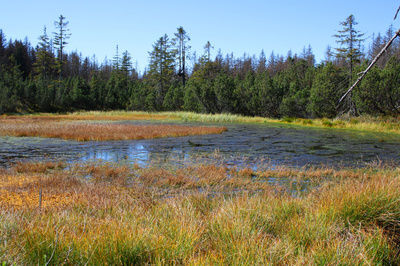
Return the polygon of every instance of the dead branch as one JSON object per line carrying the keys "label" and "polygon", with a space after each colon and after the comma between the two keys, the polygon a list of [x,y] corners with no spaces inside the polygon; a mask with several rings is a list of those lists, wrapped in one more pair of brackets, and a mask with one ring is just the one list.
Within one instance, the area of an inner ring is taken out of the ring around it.
{"label": "dead branch", "polygon": [[[379,53],[373,60],[368,67],[364,71],[360,73],[361,75],[357,80],[347,91],[340,99],[339,102],[339,105],[353,89],[358,85],[368,72],[375,64],[378,60],[386,51],[390,46],[396,38],[396,37],[400,36],[400,28],[395,34],[382,49]],[[398,11],[399,12],[400,10],[400,6]]]}
{"label": "dead branch", "polygon": [[395,21],[397,17],[400,10],[400,5],[396,12],[394,19]]}

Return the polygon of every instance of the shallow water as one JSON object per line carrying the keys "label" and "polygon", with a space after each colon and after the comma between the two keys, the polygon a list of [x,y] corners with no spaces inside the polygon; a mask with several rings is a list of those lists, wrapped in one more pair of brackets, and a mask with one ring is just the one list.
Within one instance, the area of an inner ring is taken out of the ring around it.
{"label": "shallow water", "polygon": [[[378,160],[384,162],[400,162],[400,137],[392,134],[372,133],[332,129],[321,129],[285,126],[279,126],[272,124],[229,124],[227,132],[217,135],[194,136],[145,140],[86,142],[68,141],[57,139],[36,138],[28,137],[19,138],[13,137],[0,137],[0,165],[7,165],[16,161],[25,160],[61,160],[71,162],[82,162],[100,159],[111,162],[147,164],[151,162],[161,164],[189,164],[195,162],[223,163],[236,166],[250,165],[256,167],[268,161],[269,165],[288,165],[298,167],[309,165],[327,165],[335,167],[361,167]],[[125,121],[119,123],[147,124],[151,122],[139,121]]]}

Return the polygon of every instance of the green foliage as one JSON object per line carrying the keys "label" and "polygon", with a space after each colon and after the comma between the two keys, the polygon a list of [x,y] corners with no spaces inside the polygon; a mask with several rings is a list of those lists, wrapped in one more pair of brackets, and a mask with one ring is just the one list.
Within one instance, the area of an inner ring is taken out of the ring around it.
{"label": "green foliage", "polygon": [[163,109],[168,111],[181,110],[183,109],[184,101],[184,87],[173,84],[169,89],[164,99],[163,105]]}
{"label": "green foliage", "polygon": [[93,74],[89,82],[89,87],[90,89],[88,97],[89,97],[90,101],[92,104],[92,108],[104,107],[104,99],[106,94],[105,89],[105,82],[100,78],[98,74]]}
{"label": "green foliage", "polygon": [[[350,86],[353,79],[355,66],[360,63],[363,55],[361,51],[362,44],[364,40],[361,38],[365,35],[359,31],[354,28],[358,24],[355,20],[355,17],[351,14],[346,20],[340,23],[343,28],[337,32],[339,33],[333,36],[337,38],[337,43],[339,43],[340,47],[335,49],[337,50],[336,56],[339,61],[345,64],[348,69],[349,78],[348,81]],[[353,99],[352,92],[350,92],[345,102],[346,107],[352,115],[356,115],[357,113]]]}
{"label": "green foliage", "polygon": [[222,72],[221,66],[216,62],[206,62],[205,64],[199,67],[199,69],[194,72],[189,80],[187,85],[188,89],[192,91],[196,98],[199,102],[203,110],[208,113],[215,113],[219,111],[218,103],[217,102],[217,98],[214,87],[214,82],[216,77],[221,70]]}
{"label": "green foliage", "polygon": [[339,43],[340,47],[336,49],[337,53],[336,56],[345,60],[348,62],[351,72],[355,63],[359,63],[362,56],[362,52],[361,52],[360,48],[364,39],[361,38],[365,35],[359,31],[354,28],[358,24],[355,19],[354,15],[350,15],[347,19],[339,24],[343,27],[337,32],[339,33],[333,36],[337,38],[337,43]]}
{"label": "green foliage", "polygon": [[346,76],[340,68],[332,64],[333,63],[329,63],[325,66],[321,66],[317,71],[315,79],[313,85],[311,89],[309,110],[314,116],[319,117],[326,117],[331,118],[337,116],[337,109],[336,109],[340,96],[344,93],[347,83],[342,80],[346,80]]}
{"label": "green foliage", "polygon": [[286,73],[289,77],[289,88],[288,93],[285,94],[282,100],[280,107],[280,111],[281,115],[285,116],[296,117],[308,117],[309,115],[307,109],[310,93],[311,88],[313,83],[314,75],[314,66],[309,64],[305,59],[302,59],[297,62],[293,63]]}
{"label": "green foliage", "polygon": [[257,89],[257,94],[253,95],[254,101],[259,101],[259,106],[258,110],[256,114],[257,115],[268,117],[280,117],[279,108],[286,89],[279,81],[281,75],[278,75],[273,78],[271,78],[268,73],[264,73],[255,80],[255,86]]}
{"label": "green foliage", "polygon": [[184,99],[183,98],[184,101],[183,110],[187,111],[196,112],[204,112],[204,111],[201,104],[191,86],[187,86],[185,90]]}
{"label": "green foliage", "polygon": [[363,80],[358,88],[353,91],[353,95],[357,108],[360,113],[373,114],[373,115],[386,114],[386,107],[381,105],[386,105],[385,100],[385,93],[381,92],[382,76],[382,69],[378,68],[372,68],[368,74]]}
{"label": "green foliage", "polygon": [[49,78],[54,76],[55,72],[56,65],[55,58],[51,50],[50,38],[47,34],[47,31],[45,26],[43,30],[43,35],[40,36],[40,40],[38,49],[36,55],[36,61],[33,66],[34,66],[34,71],[36,75],[40,75],[45,78]]}
{"label": "green foliage", "polygon": [[24,82],[22,79],[22,74],[17,65],[13,56],[9,59],[14,63],[13,67],[7,71],[0,73],[0,113],[11,112],[17,112],[21,105],[21,99],[23,95],[24,91]]}
{"label": "green foliage", "polygon": [[53,32],[54,36],[53,44],[58,54],[57,59],[58,69],[60,77],[62,77],[63,68],[64,62],[63,58],[64,56],[64,52],[65,46],[69,43],[66,41],[70,38],[71,34],[69,33],[69,29],[67,28],[69,23],[63,15],[60,15],[57,22],[55,20],[54,24],[57,30],[57,32]]}
{"label": "green foliage", "polygon": [[384,93],[385,97],[386,103],[385,107],[387,108],[389,114],[400,114],[400,58],[392,57],[384,69],[382,75],[382,85],[379,87],[383,88]]}
{"label": "green foliage", "polygon": [[131,86],[129,105],[128,103],[128,108],[132,110],[146,110],[145,105],[145,100],[147,95],[147,91],[145,86],[143,82],[132,82],[130,88]]}
{"label": "green foliage", "polygon": [[150,54],[150,58],[149,73],[147,78],[149,84],[153,90],[152,95],[155,97],[153,107],[157,110],[162,110],[164,98],[173,81],[175,68],[175,62],[174,60],[176,52],[173,48],[171,43],[166,33],[164,36],[160,37],[157,41],[153,46],[153,50]]}
{"label": "green foliage", "polygon": [[232,104],[233,100],[234,81],[233,78],[228,75],[224,72],[220,72],[215,78],[213,86],[216,99],[217,107],[219,113],[232,112],[234,111]]}
{"label": "green foliage", "polygon": [[[259,58],[246,56],[237,59],[231,54],[224,57],[220,51],[215,59],[211,58],[212,43],[207,42],[204,55],[198,59],[194,56],[189,57],[189,35],[182,27],[178,27],[172,42],[165,34],[155,42],[152,50],[149,54],[150,60],[149,66],[141,77],[132,66],[132,58],[128,51],[119,54],[118,47],[113,61],[106,60],[99,66],[96,59],[83,58],[77,51],[66,55],[64,49],[70,35],[66,18],[61,15],[56,23],[56,30],[53,47],[45,27],[36,48],[30,46],[29,41],[7,41],[4,34],[0,29],[0,113],[28,111],[62,112],[84,109],[106,110],[125,109],[148,111],[189,111],[205,113],[229,113],[249,116],[306,118],[315,117],[334,117],[338,114],[337,101],[355,75],[351,73],[362,72],[369,63],[358,64],[366,57],[359,49],[363,35],[355,29],[356,23],[354,16],[350,16],[341,24],[342,28],[336,36],[340,47],[336,48],[337,56],[332,62],[326,62],[317,66],[310,46],[299,55],[289,52],[286,58],[272,53],[268,61],[263,51]],[[400,50],[400,42],[394,42],[381,62],[377,64],[348,98],[346,109],[355,110],[350,114],[395,115],[400,114],[400,60],[397,55]],[[375,55],[386,39],[394,34],[390,27],[384,38],[377,35],[368,54]],[[189,69],[185,64],[190,57],[193,62],[193,68]],[[55,56],[53,48],[57,51]]]}
{"label": "green foliage", "polygon": [[81,78],[78,77],[73,80],[73,82],[70,99],[71,97],[71,103],[74,108],[81,109],[91,109],[92,105],[90,98],[90,88],[86,81]]}
{"label": "green foliage", "polygon": [[106,92],[105,99],[105,106],[110,109],[122,109],[126,107],[128,103],[128,99],[129,89],[128,78],[121,72],[115,69],[112,73],[110,78],[107,83],[105,88]]}
{"label": "green foliage", "polygon": [[384,69],[378,68],[373,68],[364,79],[359,87],[354,91],[354,95],[358,109],[363,113],[374,115],[398,115],[400,111],[400,60],[396,57],[392,57],[387,64]]}

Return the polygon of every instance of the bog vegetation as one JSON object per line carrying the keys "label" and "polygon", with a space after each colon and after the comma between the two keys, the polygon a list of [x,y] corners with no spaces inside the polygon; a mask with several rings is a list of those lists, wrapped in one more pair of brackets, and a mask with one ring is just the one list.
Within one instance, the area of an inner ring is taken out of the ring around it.
{"label": "bog vegetation", "polygon": [[[69,265],[200,264],[243,265],[252,264],[302,265],[306,264],[351,265],[371,264],[400,265],[400,167],[375,164],[361,169],[302,168],[298,169],[267,165],[254,169],[195,163],[183,166],[158,166],[118,165],[99,161],[84,164],[57,162],[21,162],[7,168],[0,168],[0,263],[7,265]],[[336,35],[339,47],[327,50],[326,59],[317,64],[310,46],[305,48],[301,54],[267,55],[235,57],[231,54],[211,57],[212,44],[207,41],[202,57],[191,56],[189,34],[180,26],[172,39],[165,34],[154,43],[147,72],[140,75],[132,66],[132,59],[127,50],[120,54],[118,45],[114,59],[100,64],[94,59],[84,58],[76,52],[66,53],[69,35],[67,18],[60,16],[57,22],[54,36],[49,36],[45,27],[36,48],[26,41],[8,39],[0,29],[0,115],[0,135],[54,137],[79,140],[117,140],[220,133],[227,129],[222,127],[172,125],[135,125],[114,122],[118,120],[178,120],[182,121],[263,123],[272,122],[309,126],[345,128],[400,133],[400,127],[396,118],[400,111],[400,44],[397,40],[340,109],[337,100],[393,34],[392,27],[383,35],[375,35],[366,54],[359,49],[364,43],[363,34],[357,31],[355,17],[351,16],[341,23],[342,29]],[[9,114],[18,112],[37,114],[22,116]],[[343,111],[351,114],[338,117]]]}
{"label": "bog vegetation", "polygon": [[[337,170],[326,168],[298,169],[281,168],[258,170],[229,168],[217,165],[194,165],[182,168],[149,166],[144,168],[137,166],[123,166],[101,163],[82,165],[48,162],[36,163],[19,163],[10,168],[0,169],[0,261],[10,264],[87,264],[91,265],[104,264],[264,264],[296,265],[313,264],[379,264],[392,265],[399,264],[400,190],[399,168],[376,165],[358,170]],[[39,209],[39,191],[43,192]]]}
{"label": "bog vegetation", "polygon": [[342,108],[336,109],[338,100],[357,75],[378,52],[387,40],[393,36],[394,31],[390,27],[385,34],[375,34],[365,54],[358,48],[365,44],[364,35],[357,30],[357,23],[353,15],[340,24],[341,29],[336,35],[338,44],[335,49],[328,47],[325,60],[316,64],[311,47],[305,47],[302,53],[296,54],[289,51],[286,57],[272,53],[268,58],[263,51],[259,56],[234,57],[233,53],[224,56],[220,51],[215,57],[211,57],[212,43],[207,42],[203,55],[197,57],[192,55],[189,35],[181,26],[171,40],[166,34],[154,43],[150,56],[148,71],[139,76],[137,70],[132,67],[132,59],[127,51],[120,53],[118,47],[113,61],[105,61],[100,64],[94,59],[84,58],[77,52],[65,53],[69,38],[74,38],[68,31],[68,22],[65,17],[59,16],[54,36],[49,36],[45,27],[37,47],[32,47],[28,40],[23,41],[8,39],[0,29],[0,113],[28,111],[45,112],[81,110],[111,110],[120,109],[151,111],[188,111],[206,113],[230,113],[250,116],[275,117],[297,117],[301,118],[320,117],[335,117],[338,113],[351,111],[351,114],[388,115],[397,115],[400,110],[400,57],[400,44],[397,40],[354,92]]}
{"label": "bog vegetation", "polygon": [[[325,118],[319,119],[292,118],[288,117],[278,118],[269,118],[253,116],[245,116],[233,114],[202,114],[191,112],[148,112],[126,111],[81,111],[61,114],[41,113],[37,113],[26,115],[6,115],[0,116],[0,122],[4,124],[0,126],[0,134],[7,135],[24,136],[17,132],[12,133],[7,125],[19,124],[20,132],[30,132],[29,127],[24,128],[23,123],[30,124],[44,122],[53,122],[53,124],[62,125],[60,122],[65,122],[82,121],[81,124],[97,121],[101,122],[146,120],[149,121],[156,121],[161,123],[166,122],[192,122],[210,124],[249,123],[261,124],[272,123],[310,127],[347,129],[365,131],[379,132],[400,134],[400,125],[396,117],[377,117],[366,115],[357,117],[353,117],[346,115],[330,119]],[[207,130],[211,134],[221,133],[226,129],[223,127],[197,126],[199,135],[205,129],[204,134]],[[81,132],[85,135],[90,134],[89,132]],[[78,133],[68,132],[77,136]],[[123,139],[122,135],[119,139]],[[99,130],[102,127],[98,126]]]}
{"label": "bog vegetation", "polygon": [[120,140],[147,139],[151,139],[165,137],[175,137],[210,134],[219,134],[226,131],[226,127],[195,126],[173,125],[137,125],[127,124],[105,123],[91,123],[85,122],[75,123],[57,120],[61,119],[56,116],[38,116],[36,117],[6,117],[0,118],[0,136],[33,137],[38,137],[59,138],[68,140],[87,141]]}

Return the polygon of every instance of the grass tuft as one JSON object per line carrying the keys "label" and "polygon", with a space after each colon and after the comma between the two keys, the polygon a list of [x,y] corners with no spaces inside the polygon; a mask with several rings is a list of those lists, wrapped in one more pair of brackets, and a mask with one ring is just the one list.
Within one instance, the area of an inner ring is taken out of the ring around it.
{"label": "grass tuft", "polygon": [[5,119],[0,119],[0,135],[6,136],[27,137],[27,136],[34,137],[59,138],[68,140],[87,141],[121,140],[142,139],[149,139],[167,137],[177,137],[194,135],[215,134],[220,134],[228,129],[224,127],[196,126],[168,125],[137,125],[110,123],[94,123],[82,122],[78,123],[54,121],[46,117],[42,117],[38,116],[33,118],[28,117]]}
{"label": "grass tuft", "polygon": [[[100,163],[84,165],[45,163],[21,163],[0,172],[0,260],[8,264],[72,264],[116,264],[120,265],[147,264],[258,264],[298,265],[309,264],[374,264],[399,265],[400,207],[400,169],[376,165],[363,169],[346,169],[338,170],[326,168],[291,169],[282,167],[266,171],[256,171],[248,168],[238,169],[212,165],[193,165],[186,167],[172,167],[161,168],[155,165],[143,168],[136,166],[123,166]],[[266,182],[271,175],[283,184],[307,181],[310,187],[301,194],[292,195],[292,186],[284,190]],[[39,186],[43,191],[43,203],[41,211],[37,206],[37,195]]]}

